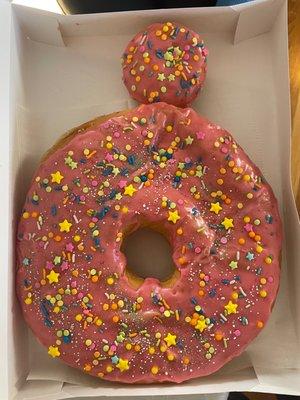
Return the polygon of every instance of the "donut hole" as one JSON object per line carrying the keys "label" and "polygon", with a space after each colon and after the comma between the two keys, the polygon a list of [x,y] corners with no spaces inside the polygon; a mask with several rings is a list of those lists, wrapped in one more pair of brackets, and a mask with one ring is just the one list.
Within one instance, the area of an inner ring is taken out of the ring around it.
{"label": "donut hole", "polygon": [[140,227],[132,232],[125,235],[122,243],[121,250],[126,258],[126,264],[125,273],[131,286],[137,288],[141,286],[146,278],[153,278],[158,280],[161,286],[168,287],[173,286],[180,274],[179,271],[175,268],[172,256],[172,249],[169,242],[163,234],[149,227]]}

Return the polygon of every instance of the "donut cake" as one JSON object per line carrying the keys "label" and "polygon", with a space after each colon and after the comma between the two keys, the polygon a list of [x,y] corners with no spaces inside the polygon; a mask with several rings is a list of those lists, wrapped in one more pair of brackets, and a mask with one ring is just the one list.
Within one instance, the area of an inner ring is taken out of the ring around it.
{"label": "donut cake", "polygon": [[[154,103],[96,119],[68,133],[44,157],[33,178],[21,215],[17,237],[17,294],[27,323],[51,356],[96,377],[126,383],[179,382],[213,373],[234,357],[238,356],[263,328],[269,317],[279,286],[281,239],[281,224],[276,200],[271,189],[259,170],[227,131],[205,119],[189,108],[183,109],[163,103]],[[152,277],[142,279],[127,272],[125,255],[120,251],[124,237],[143,225],[164,233],[172,248],[175,273],[164,283]]]}
{"label": "donut cake", "polygon": [[206,64],[208,51],[199,35],[188,28],[179,24],[169,22],[165,23],[156,23],[151,25],[134,37],[127,46],[122,57],[123,81],[131,97],[142,103],[151,103],[161,101],[178,106],[183,107],[187,106],[195,99],[203,85],[206,74]]}

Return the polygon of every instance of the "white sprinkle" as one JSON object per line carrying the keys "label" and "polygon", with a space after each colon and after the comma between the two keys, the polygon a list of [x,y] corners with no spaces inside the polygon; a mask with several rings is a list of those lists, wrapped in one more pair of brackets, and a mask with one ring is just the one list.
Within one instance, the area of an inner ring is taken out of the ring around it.
{"label": "white sprinkle", "polygon": [[80,221],[77,219],[77,217],[74,213],[73,218],[76,224],[77,223]]}
{"label": "white sprinkle", "polygon": [[239,289],[241,293],[244,297],[248,297],[247,296],[242,287],[239,287]]}

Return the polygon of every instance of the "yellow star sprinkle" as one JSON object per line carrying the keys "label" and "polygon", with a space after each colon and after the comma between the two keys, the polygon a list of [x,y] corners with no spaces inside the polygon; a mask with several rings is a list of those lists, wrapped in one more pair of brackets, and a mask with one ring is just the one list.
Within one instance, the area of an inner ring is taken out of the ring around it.
{"label": "yellow star sprinkle", "polygon": [[232,303],[231,299],[224,308],[226,309],[228,315],[232,314],[236,314],[237,312],[237,310],[238,304]]}
{"label": "yellow star sprinkle", "polygon": [[60,228],[60,232],[69,232],[72,225],[73,224],[69,222],[65,219],[63,222],[59,223]]}
{"label": "yellow star sprinkle", "polygon": [[61,175],[60,171],[58,171],[56,172],[51,174],[51,179],[52,177],[51,181],[52,183],[56,183],[60,184],[61,180],[65,177],[62,175]]}
{"label": "yellow star sprinkle", "polygon": [[211,206],[210,211],[216,213],[214,214],[218,214],[222,209],[222,208],[219,203],[220,202],[215,202],[217,203],[211,203]]}
{"label": "yellow star sprinkle", "polygon": [[186,139],[185,137],[185,141],[187,145],[191,145],[193,143],[194,139],[189,135]]}
{"label": "yellow star sprinkle", "polygon": [[131,198],[133,195],[137,190],[134,188],[132,184],[129,184],[131,185],[126,186],[124,191],[124,195],[129,195]]}
{"label": "yellow star sprinkle", "polygon": [[173,222],[175,224],[180,218],[180,217],[177,210],[173,211],[175,212],[169,211],[168,210],[169,215],[168,217],[168,221]]}
{"label": "yellow star sprinkle", "polygon": [[168,333],[166,337],[164,337],[164,341],[166,342],[168,347],[172,346],[173,344],[175,347],[176,343],[176,340],[177,336],[175,335],[170,334],[172,333]]}
{"label": "yellow star sprinkle", "polygon": [[196,327],[195,325],[195,329],[199,330],[202,333],[207,327],[207,323],[206,325],[205,319],[199,319],[197,322]]}
{"label": "yellow star sprinkle", "polygon": [[225,217],[221,224],[225,227],[226,230],[230,229],[228,228],[232,228],[234,227],[233,220],[233,219]]}
{"label": "yellow star sprinkle", "polygon": [[58,282],[58,278],[60,275],[61,274],[57,273],[53,270],[51,270],[49,274],[46,276],[50,284],[52,283],[56,283]]}
{"label": "yellow star sprinkle", "polygon": [[118,362],[116,366],[121,372],[125,371],[129,369],[128,360],[126,359],[119,358]]}
{"label": "yellow star sprinkle", "polygon": [[60,353],[58,347],[52,346],[51,345],[48,349],[48,354],[54,358],[57,357],[61,356],[60,355]]}

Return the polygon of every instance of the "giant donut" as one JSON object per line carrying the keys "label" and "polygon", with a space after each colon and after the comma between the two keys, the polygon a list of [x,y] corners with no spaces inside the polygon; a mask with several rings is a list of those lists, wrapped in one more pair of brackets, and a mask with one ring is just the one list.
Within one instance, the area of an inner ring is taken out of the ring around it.
{"label": "giant donut", "polygon": [[[20,219],[17,241],[17,292],[25,319],[39,341],[46,347],[49,354],[89,374],[108,380],[130,383],[179,382],[211,374],[242,352],[261,330],[269,318],[279,285],[281,240],[281,224],[276,200],[270,187],[259,170],[227,131],[201,117],[191,108],[182,109],[163,103],[157,103],[99,118],[68,133],[44,157],[33,178]],[[121,251],[122,238],[140,226],[149,226],[162,232],[170,242],[176,273],[165,283],[152,278],[140,280],[126,272],[126,260]]]}

